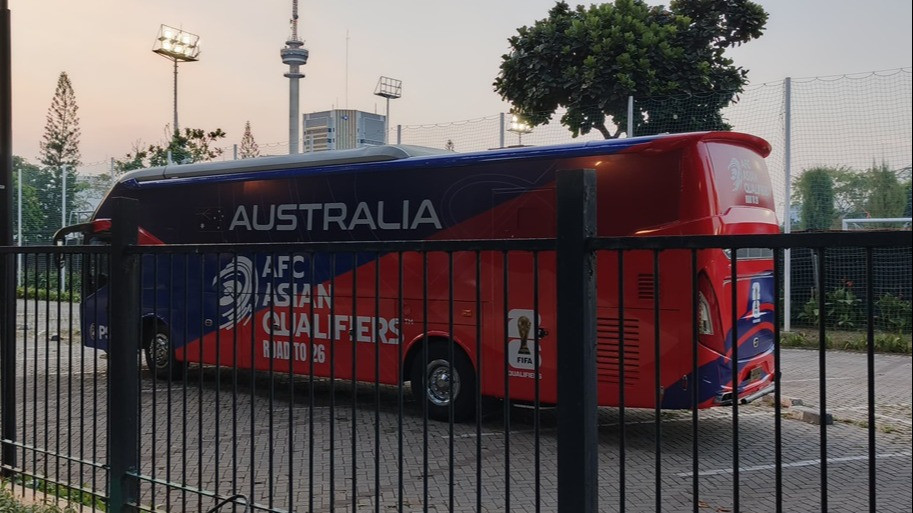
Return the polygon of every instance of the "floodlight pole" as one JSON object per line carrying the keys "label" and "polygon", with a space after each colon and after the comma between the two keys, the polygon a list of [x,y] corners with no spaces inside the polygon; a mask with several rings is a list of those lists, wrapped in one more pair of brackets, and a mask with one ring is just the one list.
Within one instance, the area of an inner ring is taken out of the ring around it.
{"label": "floodlight pole", "polygon": [[157,39],[152,51],[172,61],[173,65],[173,133],[179,133],[178,107],[178,61],[193,62],[199,60],[200,48],[200,40],[199,36],[174,27],[161,25]]}
{"label": "floodlight pole", "polygon": [[386,96],[385,124],[385,133],[384,140],[385,144],[389,144],[389,130],[390,126],[389,122],[390,110],[390,98]]}
{"label": "floodlight pole", "polygon": [[177,59],[173,59],[173,125],[174,133],[179,133],[178,114],[178,63]]}
{"label": "floodlight pole", "polygon": [[389,121],[390,111],[390,99],[399,99],[402,95],[402,81],[388,77],[383,76],[379,78],[374,94],[386,98],[386,104],[384,143],[389,145],[389,131],[390,125]]}

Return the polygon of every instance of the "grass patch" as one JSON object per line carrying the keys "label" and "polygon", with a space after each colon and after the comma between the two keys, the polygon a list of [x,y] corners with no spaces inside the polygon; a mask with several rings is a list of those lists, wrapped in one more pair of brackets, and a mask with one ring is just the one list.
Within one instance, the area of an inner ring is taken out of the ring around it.
{"label": "grass patch", "polygon": [[[3,496],[0,500],[0,512],[29,513],[68,513],[77,511],[75,506],[84,505],[99,511],[107,511],[106,503],[100,498],[86,491],[65,485],[52,483],[42,479],[21,476],[13,479],[12,484],[35,490],[49,497],[56,497],[70,503],[64,509],[54,504],[24,506],[19,503],[7,488],[7,483],[3,483],[2,491]],[[10,504],[22,509],[4,509],[7,504],[6,500]]]}
{"label": "grass patch", "polygon": [[[825,332],[826,338],[825,348],[830,349],[862,352],[867,350],[867,336],[865,332],[853,331],[829,330]],[[874,340],[874,348],[877,353],[910,354],[913,350],[913,336],[909,334],[885,333],[875,333]],[[818,330],[806,329],[797,329],[790,332],[781,333],[781,347],[788,347],[807,348],[814,349],[819,348]]]}
{"label": "grass patch", "polygon": [[6,488],[5,482],[3,487],[0,491],[0,512],[9,513],[74,513],[78,510],[71,505],[69,505],[63,509],[58,506],[53,504],[39,505],[23,505],[17,500],[10,490]]}
{"label": "grass patch", "polygon": [[34,299],[55,301],[72,302],[80,302],[80,294],[75,291],[71,294],[69,290],[57,290],[53,289],[28,287],[17,287],[16,292],[17,299]]}

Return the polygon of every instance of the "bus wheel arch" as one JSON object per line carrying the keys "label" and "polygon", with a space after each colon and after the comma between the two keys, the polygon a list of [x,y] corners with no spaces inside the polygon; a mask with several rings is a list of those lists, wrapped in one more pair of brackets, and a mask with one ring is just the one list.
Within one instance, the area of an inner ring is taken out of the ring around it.
{"label": "bus wheel arch", "polygon": [[157,317],[149,316],[144,318],[142,324],[141,346],[148,370],[158,379],[170,381],[181,378],[186,366],[185,362],[177,360],[171,342],[170,330],[164,321]]}
{"label": "bus wheel arch", "polygon": [[[430,419],[448,421],[450,417],[450,399],[453,399],[453,418],[455,422],[471,419],[475,413],[475,403],[477,376],[476,369],[466,350],[459,341],[453,338],[453,362],[450,361],[450,337],[438,335],[430,335],[419,339],[411,345],[404,360],[402,380],[411,382],[413,396],[421,407],[425,408]],[[424,362],[423,349],[427,345],[428,361]]]}

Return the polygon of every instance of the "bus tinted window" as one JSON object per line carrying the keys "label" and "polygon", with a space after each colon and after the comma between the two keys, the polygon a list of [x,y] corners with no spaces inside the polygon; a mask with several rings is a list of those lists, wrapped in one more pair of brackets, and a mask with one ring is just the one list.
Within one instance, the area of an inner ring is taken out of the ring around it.
{"label": "bus tinted window", "polygon": [[724,212],[729,208],[735,206],[750,206],[774,210],[774,202],[770,182],[766,165],[762,157],[752,150],[731,144],[708,142],[707,147],[711,160],[719,205],[720,211]]}

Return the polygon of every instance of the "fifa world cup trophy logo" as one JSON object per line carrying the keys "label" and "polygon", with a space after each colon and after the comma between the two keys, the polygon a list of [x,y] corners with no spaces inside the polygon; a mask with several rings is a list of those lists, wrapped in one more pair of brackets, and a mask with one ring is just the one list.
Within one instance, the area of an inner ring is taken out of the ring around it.
{"label": "fifa world cup trophy logo", "polygon": [[521,344],[517,354],[526,355],[531,354],[528,344],[528,340],[531,327],[531,322],[529,318],[525,316],[521,316],[517,321],[517,326],[520,337]]}

